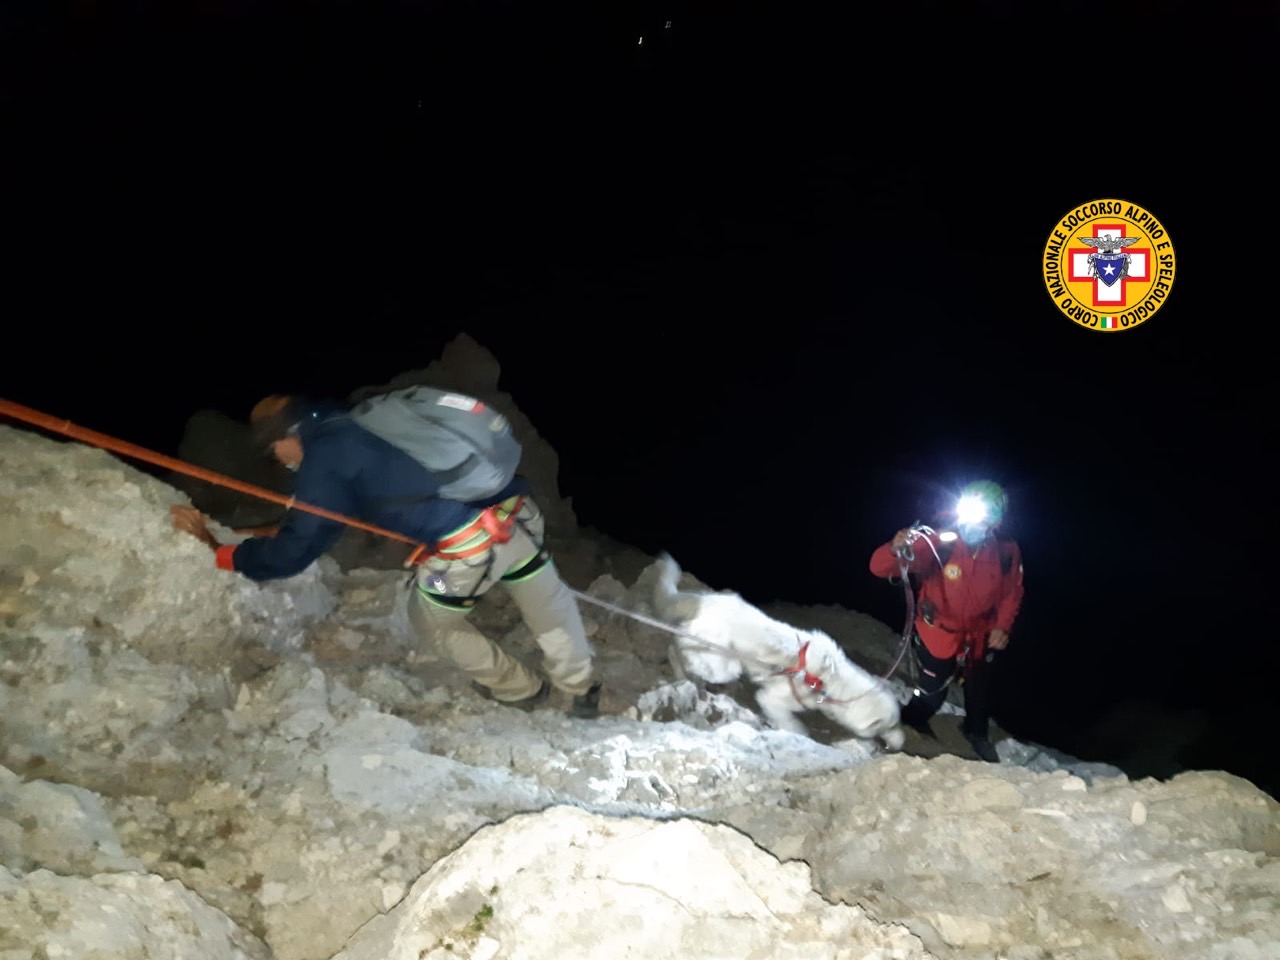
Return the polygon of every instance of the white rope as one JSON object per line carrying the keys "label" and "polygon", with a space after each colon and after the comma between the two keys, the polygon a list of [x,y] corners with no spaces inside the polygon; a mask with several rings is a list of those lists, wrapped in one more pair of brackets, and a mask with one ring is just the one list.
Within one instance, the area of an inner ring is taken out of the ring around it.
{"label": "white rope", "polygon": [[570,592],[580,599],[685,639],[705,648],[722,652],[738,660],[749,660],[769,670],[774,670],[773,665],[762,660],[746,656],[722,645],[713,643],[695,635],[681,630],[659,620],[627,609],[614,604],[571,589]]}
{"label": "white rope", "polygon": [[[795,676],[791,669],[779,669],[772,663],[756,658],[747,656],[729,648],[711,642],[658,620],[571,589],[570,592],[579,598],[588,602],[689,640],[697,645],[722,652],[738,660],[756,663],[771,673],[790,677],[794,694],[800,699],[795,689]],[[820,701],[825,700],[834,703],[847,703],[853,700],[835,700],[818,691],[813,691]],[[804,648],[804,640],[797,630],[798,652]],[[869,690],[853,698],[855,700],[873,691]],[[876,680],[885,681],[887,675]]]}

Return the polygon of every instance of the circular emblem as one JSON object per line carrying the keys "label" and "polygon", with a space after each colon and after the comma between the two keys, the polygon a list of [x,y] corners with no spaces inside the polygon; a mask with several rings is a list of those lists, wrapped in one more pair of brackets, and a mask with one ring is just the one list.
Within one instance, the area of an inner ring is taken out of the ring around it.
{"label": "circular emblem", "polygon": [[1132,203],[1117,198],[1084,202],[1066,213],[1052,229],[1044,250],[1042,269],[1048,292],[1056,307],[1074,323],[1092,330],[1109,331],[1132,329],[1148,320],[1166,303],[1174,282],[1175,251],[1165,226],[1151,213]]}
{"label": "circular emblem", "polygon": [[961,569],[959,565],[950,563],[944,567],[943,571],[946,578],[952,580],[960,579],[961,574]]}

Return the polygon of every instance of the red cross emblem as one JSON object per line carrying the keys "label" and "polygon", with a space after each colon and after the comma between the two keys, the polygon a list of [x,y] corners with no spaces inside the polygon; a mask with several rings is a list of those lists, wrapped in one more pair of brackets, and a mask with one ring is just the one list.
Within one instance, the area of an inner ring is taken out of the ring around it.
{"label": "red cross emblem", "polygon": [[1122,223],[1113,225],[1094,224],[1092,238],[1077,237],[1085,246],[1068,248],[1069,276],[1070,281],[1093,281],[1093,306],[1111,308],[1127,306],[1126,287],[1129,280],[1146,282],[1151,279],[1151,249],[1146,247],[1138,248],[1131,246],[1138,241],[1137,237],[1125,237],[1126,225]]}

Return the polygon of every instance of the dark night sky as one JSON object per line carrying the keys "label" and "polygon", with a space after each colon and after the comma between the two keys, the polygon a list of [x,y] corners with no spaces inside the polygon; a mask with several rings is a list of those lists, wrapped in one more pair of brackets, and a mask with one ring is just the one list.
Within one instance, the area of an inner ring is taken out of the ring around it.
{"label": "dark night sky", "polygon": [[[1184,760],[1266,780],[1270,715],[1264,708],[1280,664],[1259,594],[1268,557],[1275,417],[1266,341],[1275,306],[1267,277],[1276,216],[1267,80],[1280,17],[1249,5],[1125,4],[1121,14],[1068,2],[1033,24],[1011,4],[914,3],[833,19],[787,12],[782,5],[530,4],[99,4],[83,0],[58,22],[35,4],[9,4],[2,15],[8,232],[3,397],[173,455],[187,416],[205,406],[241,417],[261,394],[287,389],[339,395],[425,365],[465,329],[499,357],[505,388],[561,455],[561,484],[583,522],[652,553],[665,548],[703,580],[754,599],[843,605],[901,625],[902,594],[869,576],[866,559],[894,530],[945,505],[946,491],[974,475],[998,478],[1013,496],[1008,528],[1026,553],[1028,597],[1001,679],[998,719],[1014,732],[1097,759],[1117,760],[1127,737],[1088,732],[1118,702],[1159,703],[1150,737],[1174,714],[1204,710],[1220,732]],[[1177,246],[1178,274],[1169,303],[1140,329],[1105,336],[1078,328],[1057,314],[1040,278],[1040,254],[1055,221],[1082,200],[1121,197],[1157,213]]]}

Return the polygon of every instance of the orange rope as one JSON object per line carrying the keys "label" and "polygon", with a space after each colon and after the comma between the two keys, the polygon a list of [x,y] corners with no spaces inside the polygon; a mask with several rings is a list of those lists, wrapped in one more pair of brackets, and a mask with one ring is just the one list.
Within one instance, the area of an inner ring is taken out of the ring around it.
{"label": "orange rope", "polygon": [[6,415],[96,446],[181,473],[246,494],[283,505],[287,508],[297,509],[376,534],[416,546],[424,546],[418,541],[399,533],[366,523],[326,509],[305,504],[271,490],[242,482],[230,477],[181,461],[79,426],[12,402],[0,399],[0,416]]}

